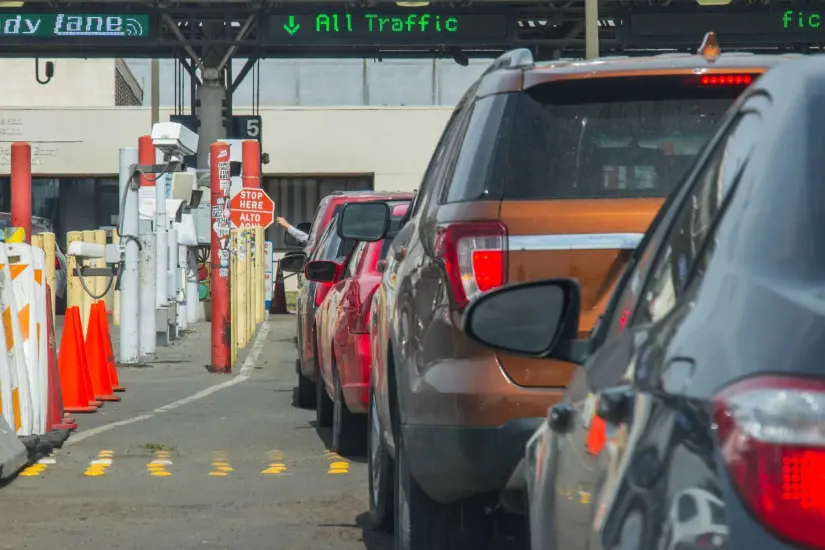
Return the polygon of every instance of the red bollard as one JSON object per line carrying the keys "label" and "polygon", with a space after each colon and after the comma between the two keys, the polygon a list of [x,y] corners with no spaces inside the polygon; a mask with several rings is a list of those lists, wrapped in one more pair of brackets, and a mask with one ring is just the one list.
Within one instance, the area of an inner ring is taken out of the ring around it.
{"label": "red bollard", "polygon": [[31,145],[26,142],[16,142],[11,144],[11,226],[24,228],[25,235],[25,242],[31,244],[32,189],[31,170]]}
{"label": "red bollard", "polygon": [[211,207],[211,252],[210,256],[211,268],[211,372],[231,373],[231,334],[230,311],[230,253],[229,249],[230,219],[230,145],[216,142],[210,145]]}
{"label": "red bollard", "polygon": [[[152,165],[156,164],[156,154],[151,135],[145,135],[138,138],[138,163],[141,165]],[[154,187],[155,182],[142,175],[140,177],[140,187]]]}
{"label": "red bollard", "polygon": [[244,188],[261,188],[261,158],[260,143],[256,140],[244,140],[242,143],[242,180]]}

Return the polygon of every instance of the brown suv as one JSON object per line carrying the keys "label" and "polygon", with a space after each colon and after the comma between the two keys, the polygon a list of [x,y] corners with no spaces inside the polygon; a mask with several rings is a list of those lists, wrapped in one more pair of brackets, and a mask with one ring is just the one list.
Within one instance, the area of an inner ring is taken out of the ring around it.
{"label": "brown suv", "polygon": [[[432,156],[420,189],[392,243],[381,285],[373,302],[369,464],[372,520],[381,528],[395,523],[396,550],[480,548],[490,535],[492,501],[525,451],[523,445],[561,394],[572,373],[571,364],[511,356],[477,345],[462,331],[462,311],[470,299],[505,282],[570,276],[581,281],[581,333],[590,332],[625,264],[668,193],[677,186],[729,106],[776,58],[747,55],[722,56],[713,61],[701,56],[677,55],[644,58],[534,64],[527,49],[505,53],[472,85],[455,110]],[[385,236],[389,214],[386,205],[363,203],[344,207],[338,231],[350,238],[374,241]]]}

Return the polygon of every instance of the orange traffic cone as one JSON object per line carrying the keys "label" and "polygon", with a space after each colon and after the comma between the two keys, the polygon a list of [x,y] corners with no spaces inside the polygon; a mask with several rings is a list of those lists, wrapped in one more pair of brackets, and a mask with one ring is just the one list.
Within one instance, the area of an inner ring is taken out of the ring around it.
{"label": "orange traffic cone", "polygon": [[61,388],[57,362],[57,355],[55,349],[55,341],[50,288],[47,283],[46,288],[47,312],[47,339],[48,361],[48,394],[47,417],[47,431],[58,430],[71,430],[76,429],[77,425],[71,417],[66,417],[61,394]]}
{"label": "orange traffic cone", "polygon": [[285,291],[284,276],[279,263],[277,269],[273,295],[269,311],[270,314],[288,314]]}
{"label": "orange traffic cone", "polygon": [[77,307],[71,307],[66,310],[65,321],[59,353],[58,367],[61,384],[61,390],[64,410],[73,413],[87,413],[96,412],[97,407],[90,402],[92,398],[86,386],[87,380],[84,375],[85,361],[81,360],[82,350],[77,348],[77,332],[79,328],[74,314]]}
{"label": "orange traffic cone", "polygon": [[84,383],[86,388],[86,392],[89,397],[89,404],[98,408],[102,406],[103,402],[95,398],[89,365],[88,356],[83,334],[83,325],[79,306],[74,306],[73,316],[75,320],[75,335],[79,358],[84,379]]}
{"label": "orange traffic cone", "polygon": [[97,312],[99,302],[93,305],[89,317],[85,344],[93,390],[95,399],[103,401],[121,401],[120,397],[113,395],[113,392],[106,355],[105,347],[101,339],[101,334],[100,318]]}
{"label": "orange traffic cone", "polygon": [[599,455],[607,442],[606,429],[606,423],[601,417],[594,415],[591,421],[590,428],[586,440],[586,449],[589,454],[594,455]]}
{"label": "orange traffic cone", "polygon": [[101,340],[103,344],[112,387],[114,392],[123,392],[127,389],[120,384],[119,377],[117,372],[108,320],[107,314],[105,308],[105,302],[99,301],[97,310],[100,321],[101,333]]}

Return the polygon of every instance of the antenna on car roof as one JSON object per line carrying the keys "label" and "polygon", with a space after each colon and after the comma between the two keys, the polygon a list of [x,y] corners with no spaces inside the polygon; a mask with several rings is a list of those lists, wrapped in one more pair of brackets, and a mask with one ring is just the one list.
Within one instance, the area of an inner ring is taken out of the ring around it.
{"label": "antenna on car roof", "polygon": [[506,52],[500,56],[485,70],[484,75],[500,69],[516,69],[530,66],[534,64],[534,60],[532,52],[526,48],[520,48]]}
{"label": "antenna on car roof", "polygon": [[711,31],[705,35],[697,53],[705,58],[706,61],[713,63],[721,56],[721,49],[717,40],[715,33]]}

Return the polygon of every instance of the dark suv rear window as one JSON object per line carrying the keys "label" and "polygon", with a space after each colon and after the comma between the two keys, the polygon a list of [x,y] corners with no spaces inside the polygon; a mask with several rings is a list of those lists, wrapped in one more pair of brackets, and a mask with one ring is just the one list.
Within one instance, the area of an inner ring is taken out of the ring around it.
{"label": "dark suv rear window", "polygon": [[717,123],[744,87],[701,86],[699,76],[667,76],[564,80],[536,86],[521,93],[481,98],[474,106],[446,198],[447,202],[481,199],[485,197],[524,200],[664,197],[676,186],[708,139],[713,135]]}

